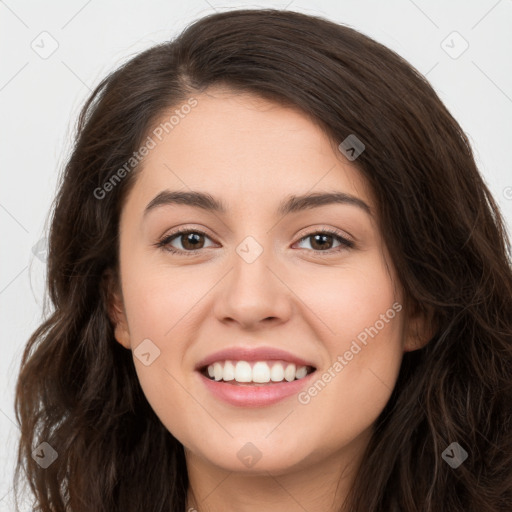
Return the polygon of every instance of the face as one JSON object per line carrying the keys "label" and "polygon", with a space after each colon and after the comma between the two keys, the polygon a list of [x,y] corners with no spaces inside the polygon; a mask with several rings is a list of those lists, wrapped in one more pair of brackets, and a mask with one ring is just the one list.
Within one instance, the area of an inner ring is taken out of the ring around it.
{"label": "face", "polygon": [[[112,309],[117,341],[133,351],[135,368],[145,396],[166,428],[184,445],[189,456],[228,471],[285,473],[363,448],[368,441],[372,426],[389,399],[399,371],[403,353],[416,342],[409,333],[416,319],[406,317],[401,289],[380,232],[372,195],[359,171],[332,144],[324,132],[303,113],[247,95],[214,88],[196,97],[197,103],[149,153],[124,204],[120,224],[120,294],[116,295]],[[206,194],[225,209],[211,209],[207,201],[194,201],[175,192]],[[339,201],[292,200],[293,196],[337,194]]]}

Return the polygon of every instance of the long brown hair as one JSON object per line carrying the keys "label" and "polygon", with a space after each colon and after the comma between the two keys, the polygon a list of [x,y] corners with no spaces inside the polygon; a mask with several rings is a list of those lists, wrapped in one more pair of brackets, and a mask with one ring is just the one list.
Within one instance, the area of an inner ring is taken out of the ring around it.
{"label": "long brown hair", "polygon": [[[502,217],[475,164],[468,138],[424,77],[396,53],[355,30],[318,17],[281,10],[233,10],[208,16],[193,23],[173,41],[159,44],[131,59],[97,85],[79,116],[74,148],[65,168],[54,206],[49,240],[48,289],[53,312],[31,336],[24,352],[16,392],[16,416],[22,430],[14,485],[23,471],[35,499],[35,510],[45,512],[164,512],[185,510],[188,481],[183,446],[168,432],[150,407],[138,383],[131,354],[115,341],[107,307],[106,273],[117,270],[119,216],[126,194],[134,182],[140,166],[125,167],[135,151],[144,143],[158,118],[216,83],[299,108],[322,126],[335,145],[354,133],[366,146],[355,163],[375,193],[381,229],[409,305],[430,314],[436,332],[424,348],[405,354],[394,392],[375,425],[374,433],[347,502],[347,509],[362,512],[498,512],[512,509],[512,275],[509,244]],[[456,469],[447,463],[442,453],[455,441],[469,456]],[[56,451],[58,457],[44,469],[31,452],[44,441]]]}

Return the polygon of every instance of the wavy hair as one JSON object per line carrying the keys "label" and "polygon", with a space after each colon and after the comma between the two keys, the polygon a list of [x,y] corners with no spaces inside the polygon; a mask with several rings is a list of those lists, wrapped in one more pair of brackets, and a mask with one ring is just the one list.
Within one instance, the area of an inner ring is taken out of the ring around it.
{"label": "wavy hair", "polygon": [[[102,80],[85,103],[78,120],[74,145],[63,172],[52,211],[49,239],[47,287],[52,310],[26,343],[16,387],[15,408],[21,431],[15,477],[16,497],[23,473],[33,495],[35,512],[184,512],[188,482],[184,449],[156,416],[140,388],[131,353],[116,343],[108,310],[107,274],[117,274],[120,211],[142,165],[135,165],[105,194],[97,192],[130,160],[162,115],[216,84],[301,109],[321,126],[335,146],[352,133],[365,143],[365,150],[354,163],[375,193],[380,228],[410,307],[429,314],[436,333],[423,348],[405,354],[394,391],[374,426],[373,435],[346,502],[346,509],[361,512],[503,512],[512,510],[512,282],[510,244],[499,209],[477,168],[468,138],[423,75],[392,50],[353,29],[319,17],[275,9],[232,10],[207,16],[192,23],[176,38],[139,53]],[[456,441],[469,455],[456,470],[443,460],[443,451]],[[44,469],[31,454],[44,441],[57,452],[57,458]]]}

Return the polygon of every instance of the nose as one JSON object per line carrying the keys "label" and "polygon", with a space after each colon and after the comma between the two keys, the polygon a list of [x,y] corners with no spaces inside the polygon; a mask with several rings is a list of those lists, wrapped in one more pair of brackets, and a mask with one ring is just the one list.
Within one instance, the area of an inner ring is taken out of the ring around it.
{"label": "nose", "polygon": [[279,262],[269,244],[264,247],[257,242],[254,237],[247,237],[237,247],[230,261],[231,268],[219,284],[214,303],[214,314],[219,321],[226,323],[236,323],[245,329],[257,329],[260,324],[267,326],[270,321],[277,325],[286,322],[290,317],[293,307],[293,294],[285,283],[286,277]]}

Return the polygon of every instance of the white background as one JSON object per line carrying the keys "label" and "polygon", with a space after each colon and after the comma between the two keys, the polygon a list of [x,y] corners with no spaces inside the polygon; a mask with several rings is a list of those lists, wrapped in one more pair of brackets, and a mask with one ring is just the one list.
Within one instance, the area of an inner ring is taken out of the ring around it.
{"label": "white background", "polygon": [[[56,190],[57,178],[69,154],[72,133],[79,109],[90,92],[107,73],[135,54],[158,42],[172,38],[192,21],[212,12],[239,8],[274,7],[321,15],[359,30],[399,53],[428,78],[441,99],[461,125],[471,141],[479,167],[502,209],[510,229],[512,225],[512,169],[510,153],[512,142],[512,0],[394,0],[385,2],[378,0],[265,1],[258,3],[213,0],[123,1],[80,0],[44,2],[12,0],[0,1],[0,104],[1,108],[0,127],[0,228],[1,232],[0,309],[2,331],[0,367],[0,511],[13,511],[12,478],[18,434],[13,408],[14,388],[23,346],[42,319],[45,275],[44,255],[34,256],[33,247],[45,234],[47,216]],[[53,45],[59,45],[51,56],[37,54],[50,51]],[[459,57],[453,59],[464,47],[464,39],[469,46]],[[462,37],[451,35],[456,30]]]}

